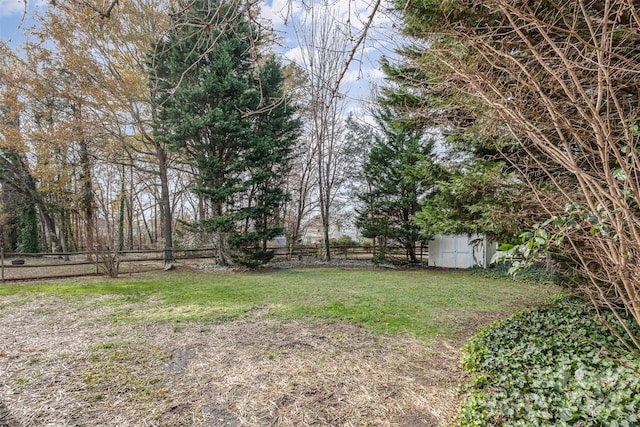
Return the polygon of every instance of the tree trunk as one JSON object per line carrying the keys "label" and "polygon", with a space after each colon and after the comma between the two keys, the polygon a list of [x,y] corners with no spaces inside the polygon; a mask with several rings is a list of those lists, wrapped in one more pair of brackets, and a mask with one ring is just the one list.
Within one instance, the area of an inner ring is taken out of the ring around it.
{"label": "tree trunk", "polygon": [[326,261],[331,261],[331,251],[329,233],[329,215],[328,210],[323,216],[322,220],[323,230],[323,235],[324,249],[325,249],[324,253]]}
{"label": "tree trunk", "polygon": [[[331,251],[329,241],[329,194],[330,188],[325,183],[326,178],[324,168],[325,162],[329,162],[324,153],[324,140],[325,136],[324,131],[321,129],[316,135],[318,147],[317,151],[318,155],[318,177],[319,193],[321,216],[322,230],[324,250],[324,257],[326,261],[331,261]],[[321,127],[318,123],[315,127]]]}
{"label": "tree trunk", "polygon": [[133,162],[130,158],[132,166],[130,168],[130,186],[129,193],[127,199],[127,227],[128,225],[127,234],[127,247],[129,250],[133,250],[134,246],[133,207],[133,193],[135,189],[134,186]]}
{"label": "tree trunk", "polygon": [[289,257],[292,256],[294,248],[298,243],[300,236],[300,232],[302,217],[306,209],[306,193],[303,193],[303,183],[301,183],[298,188],[296,194],[297,199],[295,213],[291,218],[289,224],[289,234],[288,249]]}
{"label": "tree trunk", "polygon": [[124,233],[125,215],[126,193],[125,195],[124,182],[121,188],[121,194],[119,202],[118,223],[118,236],[117,234],[118,242],[118,251],[121,252],[124,250]]}
{"label": "tree trunk", "polygon": [[228,260],[225,253],[224,248],[224,233],[220,232],[221,231],[216,231],[214,235],[215,241],[215,245],[216,261],[219,265],[224,266],[228,266]]}
{"label": "tree trunk", "polygon": [[[143,222],[144,228],[146,232],[149,239],[150,244],[153,243],[153,236],[149,226],[147,222],[146,217],[144,213],[144,208],[141,201],[139,197],[136,193],[136,199],[138,203],[140,210]],[[142,236],[142,230],[138,225],[140,236]],[[142,246],[142,237],[140,237],[140,246]]]}
{"label": "tree trunk", "polygon": [[[224,232],[219,230],[215,230],[214,235],[215,242],[216,260],[219,265],[226,266],[228,265],[228,260],[225,251],[225,237]],[[216,203],[213,207],[213,212],[216,217],[221,217],[223,212],[222,211],[222,203]]]}
{"label": "tree trunk", "polygon": [[409,260],[412,263],[416,263],[417,261],[416,253],[415,248],[415,241],[411,240],[406,244],[407,253]]}
{"label": "tree trunk", "polygon": [[24,182],[26,186],[26,194],[35,204],[39,211],[51,243],[51,249],[53,253],[60,251],[60,245],[56,230],[55,221],[49,213],[46,204],[36,189],[35,180],[29,175],[24,176]]}
{"label": "tree trunk", "polygon": [[54,220],[49,213],[45,209],[44,204],[39,198],[36,200],[36,204],[39,210],[48,235],[50,240],[52,253],[59,252],[61,247],[60,242],[56,233],[56,228]]}
{"label": "tree trunk", "polygon": [[95,228],[94,224],[95,220],[94,203],[94,199],[91,174],[91,165],[87,141],[82,138],[79,143],[79,151],[81,172],[80,173],[81,208],[84,214],[85,220],[85,237],[87,256],[87,261],[91,261],[93,252],[95,251]]}
{"label": "tree trunk", "polygon": [[64,254],[64,260],[69,261],[70,259],[68,253],[69,251],[67,239],[65,223],[65,213],[63,209],[59,214],[60,222],[60,237],[61,249]]}
{"label": "tree trunk", "polygon": [[168,171],[166,151],[160,145],[156,145],[156,154],[159,166],[159,174],[161,186],[160,208],[160,212],[162,220],[162,236],[164,240],[164,259],[165,263],[174,261],[173,248],[172,227],[173,217],[171,209],[170,196],[168,178]]}

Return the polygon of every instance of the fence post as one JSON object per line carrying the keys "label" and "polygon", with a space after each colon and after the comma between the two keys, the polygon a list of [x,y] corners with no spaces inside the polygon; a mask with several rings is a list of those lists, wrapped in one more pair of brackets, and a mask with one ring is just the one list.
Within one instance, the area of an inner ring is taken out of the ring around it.
{"label": "fence post", "polygon": [[1,281],[4,282],[5,281],[4,270],[4,247],[3,243],[1,247],[0,245],[0,265],[1,277]]}

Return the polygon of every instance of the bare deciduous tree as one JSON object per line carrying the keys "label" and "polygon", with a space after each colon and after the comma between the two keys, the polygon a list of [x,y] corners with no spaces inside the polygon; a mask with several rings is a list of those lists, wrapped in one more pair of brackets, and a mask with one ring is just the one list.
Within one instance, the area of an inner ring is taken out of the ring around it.
{"label": "bare deciduous tree", "polygon": [[322,226],[324,256],[328,261],[331,257],[329,237],[330,233],[332,206],[344,177],[344,160],[348,161],[344,140],[345,129],[344,122],[347,104],[344,92],[344,78],[357,50],[361,47],[379,4],[375,5],[369,18],[358,38],[353,39],[349,24],[340,21],[339,10],[336,6],[327,2],[311,5],[301,20],[294,23],[300,49],[296,64],[306,72],[305,87],[308,98],[306,113],[308,117],[309,129],[316,157],[318,199]]}

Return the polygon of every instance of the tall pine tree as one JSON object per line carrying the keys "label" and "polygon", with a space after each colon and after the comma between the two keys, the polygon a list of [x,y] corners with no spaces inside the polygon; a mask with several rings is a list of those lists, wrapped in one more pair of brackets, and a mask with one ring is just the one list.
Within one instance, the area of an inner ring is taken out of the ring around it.
{"label": "tall pine tree", "polygon": [[291,166],[293,146],[297,138],[301,124],[299,120],[294,118],[295,110],[283,92],[283,68],[274,56],[269,56],[261,67],[260,76],[260,88],[263,101],[267,106],[264,110],[253,115],[253,137],[245,152],[246,171],[245,188],[247,196],[247,205],[237,213],[244,225],[229,238],[230,246],[237,251],[233,257],[234,261],[250,266],[266,262],[273,257],[273,251],[267,249],[267,242],[285,232],[280,208],[291,198],[285,190],[288,170]]}
{"label": "tall pine tree", "polygon": [[[376,134],[368,157],[363,168],[369,190],[360,196],[363,207],[359,212],[357,226],[361,228],[364,236],[377,239],[383,246],[398,246],[404,249],[408,261],[416,262],[415,244],[421,239],[420,227],[414,222],[414,216],[421,208],[421,201],[432,189],[438,174],[439,167],[434,164],[434,141],[425,139],[423,132],[417,129],[412,121],[408,120],[389,108],[381,107],[375,115],[380,132]],[[417,169],[418,165],[423,165],[430,162],[434,173],[429,181],[423,172],[424,168]]]}
{"label": "tall pine tree", "polygon": [[[210,204],[212,215],[200,221],[199,225],[215,236],[218,264],[227,265],[231,250],[232,260],[254,266],[270,258],[265,242],[282,231],[274,219],[286,197],[279,179],[289,160],[289,153],[298,125],[293,116],[294,112],[284,100],[281,89],[282,77],[280,66],[274,59],[264,59],[250,53],[259,41],[254,38],[258,32],[247,19],[241,2],[219,2],[215,0],[197,0],[180,5],[174,26],[175,31],[155,45],[152,77],[158,86],[158,119],[156,125],[157,136],[197,169],[193,191]],[[209,23],[210,36],[202,37],[201,22]]]}

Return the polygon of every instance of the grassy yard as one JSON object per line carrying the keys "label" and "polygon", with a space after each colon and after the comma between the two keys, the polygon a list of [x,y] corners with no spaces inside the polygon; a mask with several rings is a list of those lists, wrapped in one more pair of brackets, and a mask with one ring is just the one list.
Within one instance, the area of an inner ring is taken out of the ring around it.
{"label": "grassy yard", "polygon": [[[120,307],[112,316],[117,320],[182,322],[189,321],[225,321],[251,317],[257,314],[282,320],[301,319],[330,319],[361,324],[373,331],[392,334],[407,333],[424,339],[437,338],[454,340],[488,319],[500,318],[522,309],[543,304],[556,292],[556,288],[481,277],[458,271],[411,270],[407,271],[373,270],[345,270],[327,269],[298,269],[266,273],[218,274],[199,272],[161,274],[111,280],[80,279],[71,281],[0,286],[0,295],[48,295],[71,299],[99,296],[102,304]],[[129,304],[143,303],[133,308]]]}
{"label": "grassy yard", "polygon": [[180,271],[115,279],[85,279],[0,285],[0,424],[9,426],[34,425],[117,426],[304,426],[309,425],[406,427],[447,425],[458,409],[455,389],[464,376],[460,368],[460,348],[465,340],[481,326],[521,310],[545,304],[558,289],[498,279],[491,279],[456,271],[313,268],[247,273]]}

